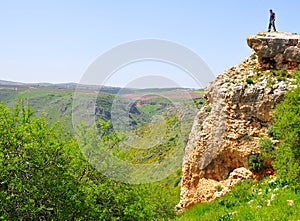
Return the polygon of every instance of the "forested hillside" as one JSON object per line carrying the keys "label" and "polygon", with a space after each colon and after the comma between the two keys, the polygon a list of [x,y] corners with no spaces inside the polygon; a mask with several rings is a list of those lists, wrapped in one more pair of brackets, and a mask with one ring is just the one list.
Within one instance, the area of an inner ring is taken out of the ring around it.
{"label": "forested hillside", "polygon": [[[180,165],[167,177],[159,182],[135,185],[116,181],[106,176],[90,164],[89,160],[83,153],[83,149],[78,146],[83,139],[97,141],[93,149],[104,147],[122,160],[133,163],[146,164],[162,160],[176,150],[182,151],[188,135],[194,113],[179,120],[177,111],[169,100],[155,96],[135,101],[134,106],[130,109],[132,128],[132,132],[137,134],[141,138],[145,137],[148,141],[141,139],[134,144],[138,147],[152,142],[153,132],[161,133],[160,122],[150,124],[157,129],[151,129],[149,125],[152,117],[158,114],[164,116],[167,134],[166,141],[149,149],[137,149],[127,148],[121,143],[126,137],[127,132],[113,130],[110,121],[112,104],[116,94],[98,93],[95,109],[96,123],[95,127],[80,126],[80,133],[75,134],[72,129],[71,112],[75,109],[72,102],[73,91],[61,90],[45,87],[36,89],[10,89],[6,88],[1,90],[0,122],[1,126],[0,139],[1,156],[0,167],[0,191],[0,220],[39,220],[149,220],[170,219],[176,216],[175,206],[179,199]],[[198,97],[194,97],[195,107],[201,107],[205,101],[200,93]],[[180,103],[185,101],[179,96],[176,101]],[[82,100],[90,93],[82,93]],[[101,134],[100,138],[94,134]]]}

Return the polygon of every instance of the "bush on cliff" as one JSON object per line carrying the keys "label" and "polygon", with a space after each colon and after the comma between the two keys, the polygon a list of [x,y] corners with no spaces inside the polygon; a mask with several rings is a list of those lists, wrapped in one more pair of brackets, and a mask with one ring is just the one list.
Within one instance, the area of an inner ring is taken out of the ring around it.
{"label": "bush on cliff", "polygon": [[273,114],[274,118],[273,131],[276,137],[280,142],[276,150],[275,159],[273,165],[279,178],[283,179],[295,184],[300,182],[300,76],[300,72],[294,72],[297,79],[297,87],[292,91],[286,93],[284,101],[277,106]]}

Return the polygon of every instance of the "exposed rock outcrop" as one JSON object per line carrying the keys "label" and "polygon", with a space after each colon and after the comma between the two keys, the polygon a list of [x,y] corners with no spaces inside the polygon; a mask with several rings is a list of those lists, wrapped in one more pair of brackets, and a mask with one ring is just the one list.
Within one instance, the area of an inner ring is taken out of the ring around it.
{"label": "exposed rock outcrop", "polygon": [[[188,208],[197,203],[212,200],[228,192],[233,185],[239,180],[253,178],[253,173],[249,171],[246,159],[249,155],[259,153],[259,139],[262,137],[269,137],[268,128],[272,122],[271,113],[276,104],[283,100],[284,93],[291,88],[294,87],[292,78],[279,79],[269,70],[260,70],[263,60],[265,67],[272,67],[273,59],[280,54],[285,57],[289,53],[290,47],[294,47],[295,41],[292,46],[289,42],[294,40],[286,39],[281,39],[277,36],[273,37],[268,36],[268,42],[274,42],[271,44],[266,44],[267,40],[260,35],[255,37],[247,38],[248,43],[256,52],[246,59],[240,64],[227,70],[207,86],[206,91],[207,103],[196,116],[186,149],[182,169],[181,194],[180,203],[177,205],[182,208]],[[266,65],[265,57],[268,57],[270,64]],[[296,61],[297,57],[291,56],[292,62]],[[276,52],[272,51],[274,46]]]}
{"label": "exposed rock outcrop", "polygon": [[248,45],[256,52],[259,57],[260,68],[265,69],[271,69],[269,68],[278,69],[285,68],[289,70],[294,69],[298,67],[300,63],[300,35],[296,34],[286,33],[279,33],[277,32],[273,33],[263,32],[256,35],[248,37],[247,40]]}

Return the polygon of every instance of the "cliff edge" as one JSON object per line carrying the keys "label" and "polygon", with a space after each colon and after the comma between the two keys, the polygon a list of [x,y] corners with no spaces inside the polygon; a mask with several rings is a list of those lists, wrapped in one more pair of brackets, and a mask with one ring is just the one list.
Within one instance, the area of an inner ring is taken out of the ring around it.
{"label": "cliff edge", "polygon": [[209,201],[225,194],[237,181],[252,178],[258,178],[262,175],[274,173],[271,165],[259,174],[249,170],[247,163],[247,157],[260,152],[259,141],[262,137],[269,137],[268,129],[272,122],[271,111],[283,99],[285,92],[294,87],[292,71],[298,68],[300,63],[300,35],[285,33],[258,33],[257,35],[248,37],[247,42],[254,52],[238,65],[227,70],[210,83],[206,89],[207,102],[195,118],[186,148],[182,168],[181,192],[180,201],[177,207],[188,208],[197,203]]}
{"label": "cliff edge", "polygon": [[261,69],[276,69],[278,70],[284,68],[288,70],[292,70],[298,68],[300,61],[300,37],[298,34],[284,33],[279,33],[277,32],[273,33],[265,32],[261,32],[254,36],[249,36],[247,39],[247,44],[255,51],[258,56],[259,65]]}

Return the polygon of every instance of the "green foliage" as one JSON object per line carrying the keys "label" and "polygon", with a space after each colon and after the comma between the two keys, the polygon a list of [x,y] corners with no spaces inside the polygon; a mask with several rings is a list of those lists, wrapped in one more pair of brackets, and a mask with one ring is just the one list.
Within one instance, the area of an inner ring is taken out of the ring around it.
{"label": "green foliage", "polygon": [[253,72],[256,73],[256,74],[246,79],[245,82],[248,84],[253,84],[257,82],[260,82],[263,78],[260,77],[265,76],[267,77],[267,88],[272,88],[274,84],[280,81],[289,81],[293,82],[293,78],[294,80],[298,74],[299,76],[299,71],[290,72],[285,69],[275,70],[268,70],[264,71],[256,69],[254,69]]}
{"label": "green foliage", "polygon": [[285,69],[281,69],[279,70],[271,70],[271,76],[275,77],[277,81],[287,81],[287,79],[295,78],[297,74],[297,72],[295,71],[291,73],[292,72],[289,72]]}
{"label": "green foliage", "polygon": [[274,156],[274,147],[272,141],[268,138],[262,138],[261,140],[260,138],[259,146],[261,153],[262,159],[264,160],[269,158],[273,158]]}
{"label": "green foliage", "polygon": [[0,179],[1,183],[0,190],[0,213],[3,218],[9,220],[23,219],[27,220],[46,219],[52,218],[57,219],[70,220],[76,217],[80,217],[84,218],[85,211],[89,211],[88,206],[84,203],[85,199],[85,195],[78,186],[79,182],[68,170],[70,161],[72,156],[66,154],[64,147],[69,147],[74,146],[74,142],[70,139],[55,125],[48,127],[47,122],[42,118],[32,118],[33,113],[30,108],[20,104],[12,111],[0,103],[0,152],[1,156],[0,161]]}
{"label": "green foliage", "polygon": [[262,170],[263,168],[263,160],[260,154],[252,154],[247,157],[247,164],[250,170],[257,171]]}
{"label": "green foliage", "polygon": [[146,100],[143,100],[143,103],[148,104],[155,103],[170,104],[173,102],[167,98],[163,97],[153,97],[155,98],[150,98]]}
{"label": "green foliage", "polygon": [[275,132],[274,131],[274,127],[272,126],[271,125],[268,129],[268,133],[271,138],[276,138]]}
{"label": "green foliage", "polygon": [[205,104],[206,100],[205,98],[193,98],[193,100],[197,108],[199,109]]}
{"label": "green foliage", "polygon": [[274,160],[273,165],[276,170],[279,177],[293,183],[296,183],[300,181],[300,95],[299,78],[297,82],[298,86],[292,91],[286,93],[284,101],[277,106],[273,114],[274,118],[274,121],[272,130],[275,135],[277,139],[280,139],[280,143],[276,150],[276,155]]}
{"label": "green foliage", "polygon": [[219,192],[223,190],[223,187],[220,185],[216,185],[218,186],[215,186],[216,191]]}
{"label": "green foliage", "polygon": [[207,106],[205,110],[207,112],[211,112],[212,108],[211,106]]}
{"label": "green foliage", "polygon": [[261,71],[259,69],[255,68],[254,67],[253,72],[261,75]]}
{"label": "green foliage", "polygon": [[158,111],[162,109],[162,106],[161,105],[153,104],[155,105],[148,104],[150,105],[143,105],[138,108],[140,111],[144,113],[149,115],[150,117],[153,116],[157,113],[158,113]]}
{"label": "green foliage", "polygon": [[253,181],[249,180],[247,180],[243,182],[242,181],[238,182],[232,190],[232,195],[237,199],[239,203],[243,202],[247,202],[247,201],[251,200],[252,196],[252,192],[253,192],[252,188],[253,184]]}
{"label": "green foliage", "polygon": [[286,78],[284,77],[278,76],[277,75],[276,80],[280,82],[281,81],[286,81]]}
{"label": "green foliage", "polygon": [[[116,165],[107,165],[103,159],[107,156],[103,152],[109,152],[124,160],[132,155],[124,155],[123,149],[118,146],[126,134],[117,134],[117,132],[108,130],[111,126],[109,121],[100,120],[96,132],[94,127],[81,127],[78,135],[80,139],[78,141],[89,162],[86,166],[90,172],[84,175],[83,179],[88,185],[84,190],[90,197],[89,205],[93,207],[96,219],[104,220],[146,220],[170,218],[175,217],[174,207],[178,200],[178,187],[174,188],[173,185],[165,185],[164,181],[152,184],[137,185],[133,185],[117,182],[103,176],[99,171],[103,172],[103,169],[111,174],[121,174],[124,178],[130,174],[122,166]],[[90,166],[96,161],[98,165],[97,170]],[[89,159],[90,154],[95,156]],[[98,159],[102,159],[102,164]]]}
{"label": "green foliage", "polygon": [[[33,117],[33,113],[29,107],[19,103],[13,111],[0,103],[0,219],[5,220],[147,220],[168,219],[175,216],[174,207],[178,200],[178,189],[167,185],[163,182],[159,183],[142,185],[131,185],[117,182],[105,177],[89,164],[86,159],[81,153],[73,137],[68,134],[57,124],[49,125],[45,119]],[[99,122],[101,139],[106,144],[108,148],[112,148],[119,140],[114,133],[108,133],[109,123],[102,121]]]}
{"label": "green foliage", "polygon": [[252,61],[253,60],[257,59],[257,55],[256,54],[252,54],[251,57]]}
{"label": "green foliage", "polygon": [[271,74],[275,77],[279,77],[285,79],[288,77],[289,79],[291,76],[291,74],[285,69],[281,69],[279,70],[271,70]]}
{"label": "green foliage", "polygon": [[232,215],[235,213],[227,213],[227,214],[219,216],[218,221],[225,221],[232,220]]}
{"label": "green foliage", "polygon": [[269,138],[261,138],[260,141],[259,145],[260,151],[261,153],[256,154],[252,154],[247,157],[247,163],[250,170],[257,171],[261,170],[265,168],[270,165],[265,165],[265,160],[270,159],[272,159],[274,156],[274,149],[273,144]]}
{"label": "green foliage", "polygon": [[252,79],[248,78],[245,80],[247,84],[254,84],[254,81]]}

